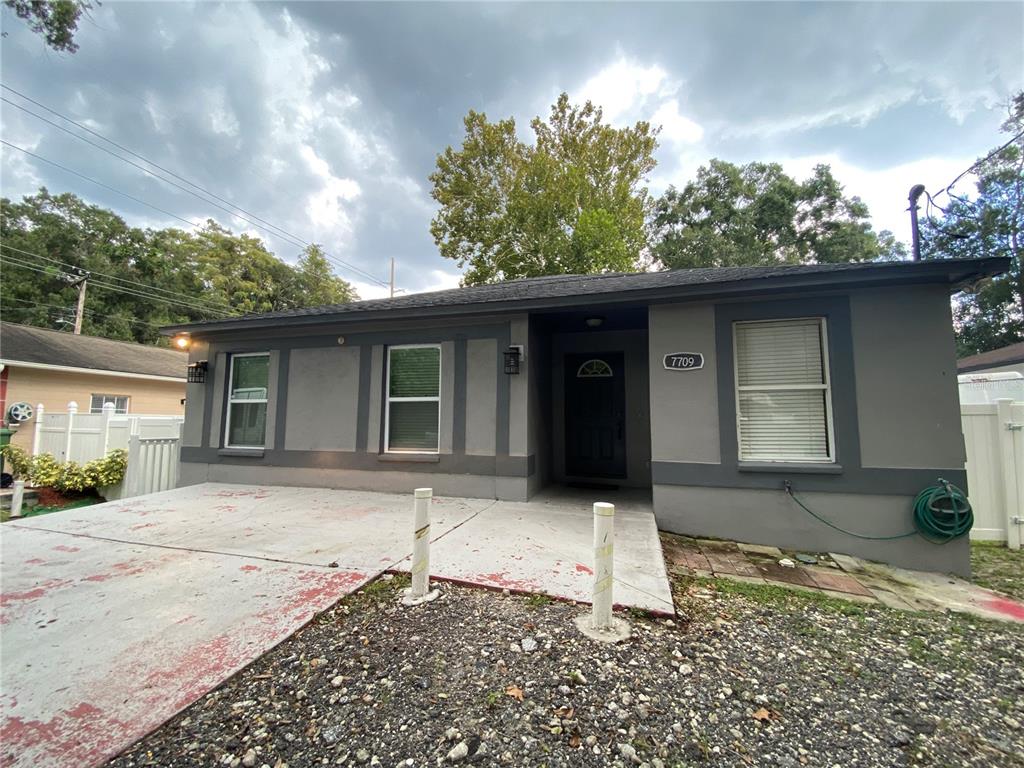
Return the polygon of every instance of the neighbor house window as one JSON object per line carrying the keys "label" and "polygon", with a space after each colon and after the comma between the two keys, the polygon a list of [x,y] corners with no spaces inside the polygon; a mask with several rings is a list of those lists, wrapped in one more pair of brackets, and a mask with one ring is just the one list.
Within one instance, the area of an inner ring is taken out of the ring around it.
{"label": "neighbor house window", "polygon": [[440,347],[435,345],[392,346],[388,350],[387,399],[385,419],[386,452],[408,452],[437,453],[439,448],[440,358]]}
{"label": "neighbor house window", "polygon": [[776,462],[835,462],[827,347],[827,330],[824,318],[810,318],[759,322],[739,322],[734,325],[738,443],[740,460]]}
{"label": "neighbor house window", "polygon": [[123,395],[97,394],[91,394],[90,413],[95,414],[99,414],[103,412],[103,407],[109,403],[114,405],[114,413],[119,414],[128,414],[129,396]]}
{"label": "neighbor house window", "polygon": [[269,353],[250,353],[231,355],[228,395],[226,435],[226,446],[243,448],[264,447],[265,437],[269,373]]}

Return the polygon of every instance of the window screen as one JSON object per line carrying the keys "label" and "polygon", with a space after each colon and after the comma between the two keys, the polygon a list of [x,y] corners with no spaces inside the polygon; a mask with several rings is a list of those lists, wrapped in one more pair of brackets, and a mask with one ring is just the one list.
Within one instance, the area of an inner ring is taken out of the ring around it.
{"label": "window screen", "polygon": [[737,424],[740,460],[753,461],[833,462],[834,458],[825,322],[820,318],[778,321],[736,323],[734,327],[737,398]]}
{"label": "window screen", "polygon": [[102,413],[104,405],[110,403],[114,405],[114,414],[128,414],[129,397],[125,395],[91,394],[90,413],[97,414]]}
{"label": "window screen", "polygon": [[438,452],[440,383],[440,348],[436,346],[389,347],[386,427],[387,437],[386,450],[393,452],[421,452],[434,453]]}
{"label": "window screen", "polygon": [[269,374],[269,353],[232,355],[229,386],[226,441],[227,447],[264,447],[265,437]]}

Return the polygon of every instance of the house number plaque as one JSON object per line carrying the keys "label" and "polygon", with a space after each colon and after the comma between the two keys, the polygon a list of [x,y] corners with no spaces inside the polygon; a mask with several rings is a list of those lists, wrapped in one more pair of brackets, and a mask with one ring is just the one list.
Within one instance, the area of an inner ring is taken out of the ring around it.
{"label": "house number plaque", "polygon": [[703,353],[680,352],[665,354],[663,363],[665,369],[669,370],[684,371],[701,369],[704,365]]}

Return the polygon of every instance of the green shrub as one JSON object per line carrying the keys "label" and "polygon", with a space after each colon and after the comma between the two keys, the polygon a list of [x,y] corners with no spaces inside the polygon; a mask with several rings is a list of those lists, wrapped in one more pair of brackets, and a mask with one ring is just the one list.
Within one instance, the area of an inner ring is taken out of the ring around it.
{"label": "green shrub", "polygon": [[41,454],[33,457],[21,448],[9,445],[3,448],[3,454],[10,467],[13,474],[34,487],[52,487],[60,491],[82,492],[89,489],[115,485],[124,478],[127,465],[127,451],[120,449],[113,450],[102,458],[93,460],[81,465],[76,462],[59,462],[50,454]]}

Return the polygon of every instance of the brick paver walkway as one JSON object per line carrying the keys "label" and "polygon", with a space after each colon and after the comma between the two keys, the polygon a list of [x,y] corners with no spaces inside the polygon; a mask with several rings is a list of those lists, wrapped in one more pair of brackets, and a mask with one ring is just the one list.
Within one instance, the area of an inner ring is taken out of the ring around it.
{"label": "brick paver walkway", "polygon": [[734,542],[701,540],[671,535],[662,535],[663,550],[669,566],[684,567],[699,576],[718,576],[794,586],[808,589],[839,593],[843,595],[874,599],[874,594],[855,577],[842,571],[827,557],[821,558],[818,565],[798,564],[794,567],[781,566],[778,561],[784,557],[783,552],[771,547],[745,547]]}

